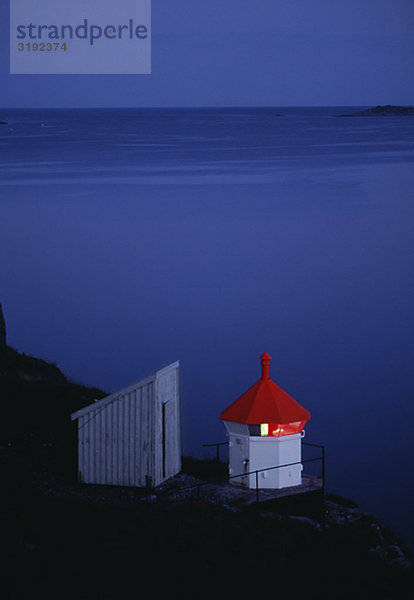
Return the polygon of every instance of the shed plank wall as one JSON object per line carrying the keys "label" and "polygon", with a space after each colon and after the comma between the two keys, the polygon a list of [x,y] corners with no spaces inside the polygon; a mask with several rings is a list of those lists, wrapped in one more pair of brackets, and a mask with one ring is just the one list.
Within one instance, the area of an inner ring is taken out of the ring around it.
{"label": "shed plank wall", "polygon": [[79,418],[78,430],[79,434],[78,452],[80,477],[82,482],[131,486],[142,486],[146,484],[146,475],[153,477],[153,462],[150,457],[153,450],[151,441],[152,437],[153,384],[148,384],[143,387],[128,393],[99,410],[93,410],[88,414]]}
{"label": "shed plank wall", "polygon": [[78,456],[80,480],[85,483],[105,484],[129,486],[146,486],[146,476],[151,477],[153,485],[157,485],[167,478],[176,474],[181,469],[181,452],[179,436],[179,410],[178,367],[161,371],[152,378],[147,378],[142,385],[132,386],[122,392],[115,398],[82,411],[78,417]]}

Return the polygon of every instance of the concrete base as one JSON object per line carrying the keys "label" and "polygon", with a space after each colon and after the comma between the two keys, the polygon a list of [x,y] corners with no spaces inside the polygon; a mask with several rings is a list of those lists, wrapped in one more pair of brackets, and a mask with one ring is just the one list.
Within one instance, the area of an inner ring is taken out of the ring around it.
{"label": "concrete base", "polygon": [[228,480],[209,482],[202,481],[187,475],[180,475],[163,484],[160,496],[169,502],[181,502],[185,500],[200,500],[216,504],[234,510],[253,509],[274,511],[283,514],[294,514],[318,517],[322,510],[323,504],[323,482],[321,478],[303,474],[301,485],[294,486],[281,489],[259,489],[258,491],[241,486],[230,484]]}
{"label": "concrete base", "polygon": [[[218,488],[225,489],[227,497],[238,504],[242,505],[246,505],[254,503],[258,501],[263,502],[316,491],[321,491],[323,487],[323,483],[322,479],[314,476],[302,474],[302,484],[280,489],[259,489],[257,494],[256,489],[249,489],[240,485],[238,486],[229,483],[215,486]],[[204,493],[203,488],[201,493]]]}

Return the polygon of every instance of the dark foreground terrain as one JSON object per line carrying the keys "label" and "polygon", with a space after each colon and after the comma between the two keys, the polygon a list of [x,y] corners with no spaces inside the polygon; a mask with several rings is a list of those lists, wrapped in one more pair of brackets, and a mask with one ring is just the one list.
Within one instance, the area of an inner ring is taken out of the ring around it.
{"label": "dark foreground terrain", "polygon": [[[338,498],[327,499],[323,518],[308,517],[297,510],[289,511],[287,506],[262,508],[258,505],[239,510],[188,493],[182,498],[175,492],[171,501],[168,488],[155,490],[79,485],[51,475],[32,478],[26,468],[28,463],[22,455],[21,462],[11,461],[7,481],[7,489],[2,497],[2,598],[46,597],[113,598],[134,597],[152,591],[194,598],[202,592],[212,593],[276,591],[291,598],[334,599],[354,598],[398,600],[412,598],[413,572],[404,550],[391,533],[372,517],[361,512],[350,503]],[[192,483],[194,475],[182,473],[178,478],[185,488]]]}
{"label": "dark foreground terrain", "polygon": [[[213,490],[227,470],[225,464],[183,457],[183,472],[156,490],[81,485],[76,482],[76,435],[68,415],[101,393],[69,382],[54,367],[46,374],[48,366],[31,362],[18,372],[19,357],[14,353],[0,376],[0,397],[4,408],[1,429],[1,563],[0,593],[2,598],[133,598],[163,595],[196,598],[202,595],[247,594],[316,599],[412,599],[413,569],[403,545],[373,517],[362,513],[352,502],[330,495],[324,503],[321,495],[273,505],[254,504],[243,509],[216,498]],[[209,482],[208,493],[197,494],[196,483]],[[43,369],[43,376],[35,373],[37,367]]]}

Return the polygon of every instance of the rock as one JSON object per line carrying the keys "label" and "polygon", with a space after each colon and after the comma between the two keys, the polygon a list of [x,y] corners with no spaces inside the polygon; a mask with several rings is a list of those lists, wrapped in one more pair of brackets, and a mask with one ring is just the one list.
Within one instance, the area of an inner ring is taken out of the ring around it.
{"label": "rock", "polygon": [[412,564],[408,559],[403,556],[391,560],[389,564],[393,567],[400,569],[411,569],[413,565]]}
{"label": "rock", "polygon": [[381,545],[379,545],[374,548],[369,549],[369,552],[374,555],[380,559],[384,561],[386,561],[388,556],[387,549],[387,548]]}
{"label": "rock", "polygon": [[320,528],[321,526],[322,525],[315,520],[305,516],[293,515],[288,515],[287,518],[290,519],[298,521],[301,523],[309,525],[316,528]]}
{"label": "rock", "polygon": [[404,557],[404,554],[399,546],[393,544],[388,547],[389,556],[390,554],[391,558],[397,558]]}
{"label": "rock", "polygon": [[389,544],[383,543],[369,549],[369,553],[374,556],[385,564],[395,568],[404,569],[411,569],[413,566],[413,564],[409,558],[407,557],[399,546],[395,544]]}

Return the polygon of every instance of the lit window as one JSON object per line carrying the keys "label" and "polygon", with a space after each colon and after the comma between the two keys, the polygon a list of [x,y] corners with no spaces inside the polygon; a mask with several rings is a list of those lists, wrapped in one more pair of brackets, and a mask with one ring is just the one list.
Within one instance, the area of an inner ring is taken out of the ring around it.
{"label": "lit window", "polygon": [[268,424],[261,424],[260,427],[260,435],[263,436],[268,436]]}

